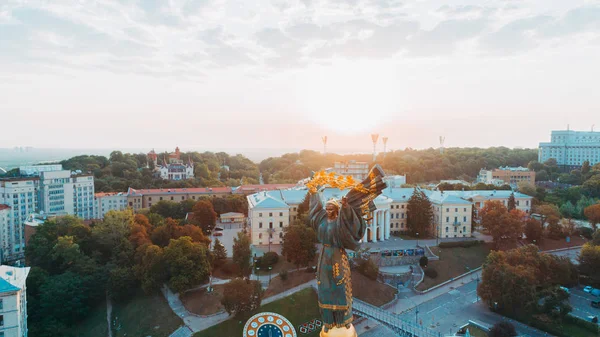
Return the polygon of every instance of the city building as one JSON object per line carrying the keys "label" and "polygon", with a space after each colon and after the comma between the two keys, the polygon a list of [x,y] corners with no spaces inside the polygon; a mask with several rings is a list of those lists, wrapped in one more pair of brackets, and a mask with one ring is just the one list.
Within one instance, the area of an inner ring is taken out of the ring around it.
{"label": "city building", "polygon": [[92,219],[96,217],[94,213],[95,208],[94,203],[94,179],[93,175],[71,173],[68,169],[60,171],[50,171],[40,172],[39,187],[39,211],[49,215],[74,215],[85,220]]}
{"label": "city building", "polygon": [[34,213],[30,213],[24,223],[25,241],[25,245],[27,245],[30,238],[36,233],[37,227],[43,224],[47,219],[51,218],[44,214]]}
{"label": "city building", "polygon": [[221,187],[183,188],[145,189],[134,189],[130,187],[127,192],[127,206],[137,211],[143,208],[148,208],[157,202],[164,200],[169,201],[179,202],[190,199],[193,200],[198,200],[202,197],[214,197],[228,195],[232,194],[232,187]]}
{"label": "city building", "polygon": [[436,237],[443,238],[455,238],[460,237],[462,238],[471,236],[472,214],[472,208],[473,206],[471,202],[453,194],[447,192],[449,191],[432,191],[426,190],[424,191],[431,203],[433,211],[433,233]]}
{"label": "city building", "polygon": [[99,193],[95,193],[94,197],[95,205],[95,213],[97,219],[103,219],[105,214],[111,210],[120,211],[128,208],[127,193],[123,192],[101,192]]}
{"label": "city building", "polygon": [[11,212],[11,207],[4,204],[0,204],[0,264],[2,264],[4,260],[4,257],[10,255],[11,251],[9,247],[9,237],[8,233],[9,227],[9,216]]}
{"label": "city building", "polygon": [[365,162],[358,162],[354,160],[351,160],[343,162],[335,162],[333,168],[326,169],[326,172],[334,172],[339,175],[348,176],[352,176],[355,180],[359,181],[363,181],[368,176],[369,170],[369,163]]}
{"label": "city building", "polygon": [[581,167],[585,161],[589,161],[590,166],[600,162],[600,132],[590,132],[567,130],[556,130],[551,132],[551,142],[541,142],[539,146],[538,161],[542,163],[552,158],[556,160],[558,165],[563,168],[568,169]]}
{"label": "city building", "polygon": [[154,167],[162,179],[170,180],[174,181],[190,179],[194,178],[194,164],[190,159],[185,164],[181,157],[180,149],[177,147],[174,153],[170,153],[167,159],[165,156],[159,165],[158,156],[153,150],[147,154],[148,159],[154,163]]}
{"label": "city building", "polygon": [[243,223],[246,216],[242,213],[232,212],[227,212],[229,213],[224,213],[220,215],[220,222],[223,223]]}
{"label": "city building", "polygon": [[481,169],[477,178],[477,182],[499,186],[507,184],[516,189],[518,182],[528,182],[535,185],[535,171],[532,171],[524,167],[502,167],[492,170]]}
{"label": "city building", "polygon": [[12,267],[4,265],[0,265],[0,336],[5,337],[28,337],[27,315],[26,279],[30,270],[30,267],[22,268]]}
{"label": "city building", "polygon": [[482,206],[483,208],[485,202],[493,200],[502,202],[506,206],[508,206],[508,201],[511,194],[514,194],[516,206],[517,209],[529,214],[531,213],[533,197],[517,192],[506,190],[495,190],[491,191],[487,190],[475,190],[473,191],[444,191],[445,194],[455,196],[472,202],[477,212]]}
{"label": "city building", "polygon": [[11,178],[0,180],[0,203],[10,207],[5,227],[4,227],[7,240],[2,243],[4,253],[3,261],[14,261],[24,258],[25,246],[25,236],[23,223],[29,214],[35,212],[38,206],[37,197],[37,187],[39,182],[39,178]]}
{"label": "city building", "polygon": [[250,223],[250,236],[252,245],[260,245],[281,244],[283,238],[284,230],[289,224],[290,214],[290,207],[281,199],[273,196],[265,191],[247,196],[248,206],[248,216]]}
{"label": "city building", "polygon": [[293,188],[297,186],[297,184],[252,184],[250,185],[242,185],[233,189],[231,194],[238,195],[245,195],[245,196],[249,195],[263,191],[284,190]]}
{"label": "city building", "polygon": [[408,230],[407,221],[407,209],[408,201],[414,192],[414,188],[407,188],[395,187],[391,185],[388,185],[389,187],[383,190],[382,195],[392,200],[390,207],[390,232],[399,234],[400,233]]}
{"label": "city building", "polygon": [[407,183],[406,176],[407,175],[386,175],[383,179],[389,187],[401,187]]}

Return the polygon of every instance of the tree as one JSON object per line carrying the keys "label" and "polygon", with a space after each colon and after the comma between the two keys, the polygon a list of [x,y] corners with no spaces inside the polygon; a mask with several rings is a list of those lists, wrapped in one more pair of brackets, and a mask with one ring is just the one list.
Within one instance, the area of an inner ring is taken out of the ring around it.
{"label": "tree", "polygon": [[214,240],[212,255],[213,260],[213,264],[218,265],[222,264],[222,263],[227,257],[227,253],[226,249],[219,239]]}
{"label": "tree", "polygon": [[498,248],[500,241],[504,239],[513,240],[519,239],[523,232],[523,224],[527,215],[520,210],[514,209],[509,212],[502,202],[491,200],[490,201],[486,201],[480,211],[481,217],[481,225],[488,230],[492,236],[495,244]]}
{"label": "tree", "polygon": [[206,246],[202,244],[194,243],[191,238],[185,236],[175,240],[172,239],[169,244],[164,250],[164,260],[168,277],[167,283],[172,290],[176,292],[181,292],[199,284],[207,280],[210,272],[210,263]]}
{"label": "tree", "polygon": [[554,216],[550,216],[549,218],[548,216],[548,227],[547,225],[548,236],[553,239],[558,239],[564,237],[563,230],[563,229],[560,223],[560,219],[559,218]]}
{"label": "tree", "polygon": [[284,229],[284,234],[282,248],[282,255],[286,256],[287,260],[293,263],[298,269],[302,266],[308,266],[314,259],[316,255],[316,247],[317,237],[315,231],[311,228],[304,225],[291,225]]}
{"label": "tree", "polygon": [[600,222],[600,203],[589,206],[584,209],[584,214],[585,216],[589,221],[593,229],[596,230],[597,226]]}
{"label": "tree", "polygon": [[596,246],[600,246],[600,231],[595,231],[593,235],[592,234],[592,239],[591,244],[595,245]]}
{"label": "tree", "polygon": [[213,208],[213,206],[211,202],[205,200],[201,200],[196,203],[193,208],[194,217],[194,221],[200,225],[203,230],[207,232],[213,229],[216,223],[217,215]]}
{"label": "tree", "polygon": [[577,216],[577,211],[575,207],[571,202],[572,201],[567,201],[567,202],[561,205],[559,209],[560,212],[563,217],[571,218]]}
{"label": "tree", "polygon": [[515,198],[514,193],[510,193],[512,194],[509,196],[507,208],[509,212],[515,209],[516,209],[516,202]]}
{"label": "tree", "polygon": [[579,269],[582,274],[588,276],[592,282],[596,284],[600,284],[600,268],[597,267],[600,266],[600,246],[597,246],[590,243],[586,243],[581,250],[578,258],[579,264]]}
{"label": "tree", "polygon": [[585,175],[589,173],[590,171],[590,162],[586,160],[586,161],[583,162],[581,170],[581,174]]}
{"label": "tree", "polygon": [[250,276],[251,270],[251,266],[250,261],[251,257],[250,240],[248,236],[242,232],[238,232],[236,238],[234,238],[233,253],[233,262],[239,267],[241,276],[246,277]]}
{"label": "tree", "polygon": [[517,182],[518,190],[519,192],[530,196],[536,196],[537,193],[535,185],[529,182],[523,181],[518,183]]}
{"label": "tree", "polygon": [[407,204],[407,225],[410,231],[413,235],[419,233],[424,236],[430,233],[433,214],[431,203],[422,190],[415,188],[413,193]]}
{"label": "tree", "polygon": [[136,277],[140,280],[143,291],[148,294],[159,290],[167,277],[166,272],[166,268],[164,264],[164,253],[161,247],[154,245],[145,245],[137,249],[136,256],[136,263],[134,269]]}
{"label": "tree", "polygon": [[231,315],[238,315],[259,308],[263,294],[261,285],[259,281],[253,281],[246,279],[237,278],[227,283],[226,283],[221,301],[226,311]]}
{"label": "tree", "polygon": [[543,232],[543,228],[541,224],[538,220],[531,218],[526,221],[526,222],[524,231],[528,241],[531,242],[537,241],[535,242],[539,243],[541,241]]}
{"label": "tree", "polygon": [[425,267],[427,267],[428,263],[428,258],[426,256],[422,256],[419,261],[419,265],[424,268]]}
{"label": "tree", "polygon": [[509,322],[505,321],[501,321],[493,325],[488,334],[489,337],[512,337],[517,336],[516,330],[514,326],[514,325]]}
{"label": "tree", "polygon": [[546,222],[548,218],[548,217],[553,216],[560,218],[560,213],[558,209],[555,205],[545,204],[541,204],[543,205],[539,205],[534,208],[534,213],[536,213],[540,215],[540,220],[543,226]]}

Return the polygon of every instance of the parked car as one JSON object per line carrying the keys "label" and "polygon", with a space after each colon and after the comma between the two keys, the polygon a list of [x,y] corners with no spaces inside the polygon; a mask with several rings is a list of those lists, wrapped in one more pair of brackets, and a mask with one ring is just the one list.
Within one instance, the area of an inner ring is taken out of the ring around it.
{"label": "parked car", "polygon": [[590,286],[585,286],[587,287],[584,287],[583,291],[587,293],[591,293],[591,292],[594,288]]}
{"label": "parked car", "polygon": [[223,236],[223,233],[219,231],[215,232],[214,231],[213,236]]}
{"label": "parked car", "polygon": [[591,306],[595,308],[600,308],[600,301],[591,301]]}
{"label": "parked car", "polygon": [[563,286],[559,286],[561,287],[559,288],[568,294],[570,294],[570,290],[567,288]]}
{"label": "parked car", "polygon": [[593,289],[590,293],[595,296],[596,296],[600,297],[600,289]]}
{"label": "parked car", "polygon": [[592,322],[593,323],[598,323],[598,317],[596,316],[587,316],[588,320]]}

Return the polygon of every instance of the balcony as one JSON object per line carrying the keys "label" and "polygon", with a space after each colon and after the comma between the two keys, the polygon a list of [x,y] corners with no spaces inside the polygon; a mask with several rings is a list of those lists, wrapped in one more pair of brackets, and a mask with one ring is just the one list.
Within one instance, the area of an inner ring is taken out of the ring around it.
{"label": "balcony", "polygon": [[454,226],[460,226],[463,224],[460,222],[456,221],[451,224]]}

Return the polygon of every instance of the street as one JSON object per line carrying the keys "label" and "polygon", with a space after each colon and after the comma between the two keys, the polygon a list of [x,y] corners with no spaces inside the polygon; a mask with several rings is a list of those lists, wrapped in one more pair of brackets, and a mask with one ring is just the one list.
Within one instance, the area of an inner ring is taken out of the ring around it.
{"label": "street", "polygon": [[573,308],[571,314],[588,321],[587,316],[600,316],[600,308],[595,308],[591,306],[591,301],[594,300],[599,301],[600,297],[595,296],[585,292],[581,289],[575,287],[570,289],[570,303]]}

